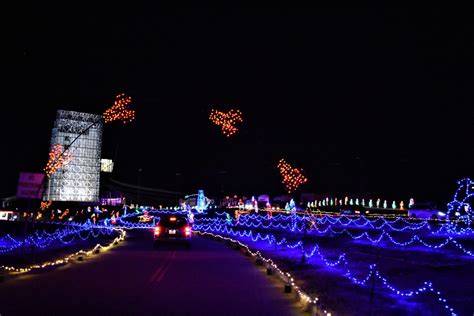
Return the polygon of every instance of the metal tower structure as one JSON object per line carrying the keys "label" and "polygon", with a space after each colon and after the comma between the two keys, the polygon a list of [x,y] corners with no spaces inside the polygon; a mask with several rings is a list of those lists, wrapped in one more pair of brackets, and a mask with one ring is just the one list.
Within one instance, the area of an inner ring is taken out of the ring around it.
{"label": "metal tower structure", "polygon": [[103,124],[101,115],[62,110],[58,110],[52,132],[51,143],[51,147],[56,144],[60,144],[67,148],[72,156],[71,162],[63,168],[52,174],[48,181],[45,197],[46,200],[57,201],[75,201],[94,202],[99,200],[102,134]]}

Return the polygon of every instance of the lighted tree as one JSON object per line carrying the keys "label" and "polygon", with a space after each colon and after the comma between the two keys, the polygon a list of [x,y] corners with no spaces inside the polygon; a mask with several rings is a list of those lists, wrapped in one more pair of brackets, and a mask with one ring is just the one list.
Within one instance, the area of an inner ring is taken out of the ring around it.
{"label": "lighted tree", "polygon": [[53,174],[59,169],[65,168],[64,167],[68,164],[69,164],[72,159],[72,156],[70,152],[66,152],[63,150],[63,146],[60,144],[54,144],[49,153],[49,158],[44,170],[47,176],[49,177]]}

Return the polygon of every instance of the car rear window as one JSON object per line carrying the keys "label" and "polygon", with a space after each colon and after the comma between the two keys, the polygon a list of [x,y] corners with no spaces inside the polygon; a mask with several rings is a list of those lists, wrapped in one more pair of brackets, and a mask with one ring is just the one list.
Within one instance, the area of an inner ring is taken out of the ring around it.
{"label": "car rear window", "polygon": [[178,227],[185,226],[187,223],[187,219],[184,217],[175,217],[174,216],[175,220],[172,220],[173,217],[165,217],[160,220],[160,224],[165,226],[168,227]]}

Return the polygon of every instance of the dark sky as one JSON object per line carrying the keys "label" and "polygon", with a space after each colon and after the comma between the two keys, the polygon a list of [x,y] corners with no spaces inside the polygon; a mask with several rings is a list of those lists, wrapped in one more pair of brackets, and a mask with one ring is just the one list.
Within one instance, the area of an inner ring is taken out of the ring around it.
{"label": "dark sky", "polygon": [[[451,196],[457,179],[474,175],[474,129],[473,64],[474,16],[471,11],[436,9],[327,9],[176,9],[123,7],[115,10],[40,7],[18,10],[9,28],[14,44],[8,59],[4,59],[2,74],[4,85],[0,135],[3,152],[0,196],[14,195],[19,171],[39,172],[46,162],[55,111],[61,109],[100,113],[112,104],[117,92],[132,96],[138,119],[131,125],[106,125],[104,132],[103,157],[115,159],[114,179],[137,185],[138,168],[143,168],[141,185],[172,190],[177,188],[176,173],[180,173],[178,186],[181,191],[192,192],[200,188],[215,194],[223,187],[226,193],[284,193],[276,166],[279,159],[284,158],[296,167],[302,167],[310,181],[301,190],[308,192],[377,192],[389,198],[447,199]],[[228,139],[207,119],[211,108],[223,109],[238,108],[244,113],[244,122],[237,134]]]}

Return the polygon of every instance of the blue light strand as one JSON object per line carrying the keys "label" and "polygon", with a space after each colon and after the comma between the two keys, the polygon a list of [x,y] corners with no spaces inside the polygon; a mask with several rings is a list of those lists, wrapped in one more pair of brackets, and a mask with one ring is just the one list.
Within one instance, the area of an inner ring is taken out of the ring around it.
{"label": "blue light strand", "polygon": [[[403,297],[409,297],[421,294],[428,290],[431,292],[435,292],[432,282],[423,282],[427,287],[421,287],[416,290],[404,290],[406,291],[397,290],[394,286],[389,284],[386,278],[381,275],[380,271],[375,270],[376,264],[369,265],[369,272],[368,276],[362,279],[358,279],[352,276],[350,269],[346,269],[346,273],[343,275],[356,284],[363,286],[375,273],[376,278],[382,281],[383,285],[393,293]],[[217,231],[222,232],[236,236],[244,237],[250,237],[253,242],[260,240],[266,240],[271,244],[273,240],[276,240],[274,236],[264,238],[263,239],[259,233],[255,237],[252,237],[253,233],[252,231],[236,232],[231,228],[225,227],[213,228]],[[303,250],[304,255],[309,258],[313,256],[316,251],[327,266],[332,267],[336,266],[342,263],[348,264],[345,254],[340,255],[338,260],[335,262],[330,262],[324,258],[324,257],[319,251],[319,247],[317,244],[313,247],[313,251],[309,254]],[[446,299],[442,297],[440,291],[435,291],[438,297],[437,301],[442,303],[445,308],[452,316],[456,315],[453,308],[448,305]],[[288,248],[295,248],[302,245],[301,241],[293,245],[287,245]],[[207,226],[207,229],[212,231],[211,226]],[[196,229],[202,229],[202,227]]]}
{"label": "blue light strand", "polygon": [[[52,234],[44,232],[39,235],[37,231],[32,235],[28,236],[22,240],[15,239],[9,235],[6,236],[12,241],[13,245],[9,247],[4,247],[0,249],[0,253],[7,253],[20,248],[23,247],[33,246],[37,248],[44,249],[50,246],[54,242],[58,241],[63,244],[70,244],[78,238],[84,241],[91,237],[96,238],[102,234],[112,234],[114,231],[107,227],[78,226],[81,228],[67,227],[62,230],[57,230]],[[82,232],[87,232],[86,237],[82,236]],[[94,234],[94,229],[98,231]],[[67,237],[71,239],[66,240]]]}
{"label": "blue light strand", "polygon": [[[438,244],[431,244],[424,240],[418,235],[413,235],[409,241],[403,242],[398,241],[389,233],[382,229],[381,233],[378,238],[371,238],[367,232],[364,232],[359,235],[355,235],[346,229],[339,231],[334,230],[330,225],[325,229],[321,230],[315,225],[310,229],[307,232],[315,231],[319,233],[326,233],[329,231],[336,234],[341,234],[345,233],[355,240],[361,239],[363,237],[373,243],[380,243],[385,235],[389,241],[398,246],[408,246],[418,241],[420,244],[429,248],[436,249],[443,247],[454,241],[454,239],[450,236]],[[298,228],[289,223],[285,224],[280,223],[274,224],[271,222],[267,225],[263,225],[263,220],[268,220],[265,217],[260,215],[241,215],[244,219],[232,222],[235,227],[260,228],[269,229],[281,229],[302,232],[304,231],[304,227]],[[328,222],[334,224],[342,224],[344,225],[349,224],[341,221],[345,220],[355,222],[343,216],[344,217],[333,219],[335,218],[325,217],[321,219],[322,224]],[[199,223],[200,221],[215,222],[212,224],[229,224],[225,219],[203,218],[195,222]],[[457,241],[455,244],[457,248],[461,249],[464,253],[470,256],[474,256],[473,252],[467,249]],[[364,225],[370,224],[370,228],[379,229],[387,224],[386,222],[379,226],[371,224],[376,221],[370,221],[364,218],[365,222],[366,221]],[[426,227],[431,229],[426,221],[425,221],[418,225],[418,228]],[[245,223],[250,219],[262,220],[260,223]],[[400,218],[392,221],[392,223],[405,220]],[[401,229],[395,229],[397,232],[404,231],[405,227]],[[277,220],[278,216],[274,216],[274,220]],[[447,227],[444,223],[442,227]],[[394,226],[387,225],[391,228]],[[440,228],[437,232],[441,232]],[[304,220],[300,218],[299,221]],[[363,226],[361,224],[357,226]]]}

